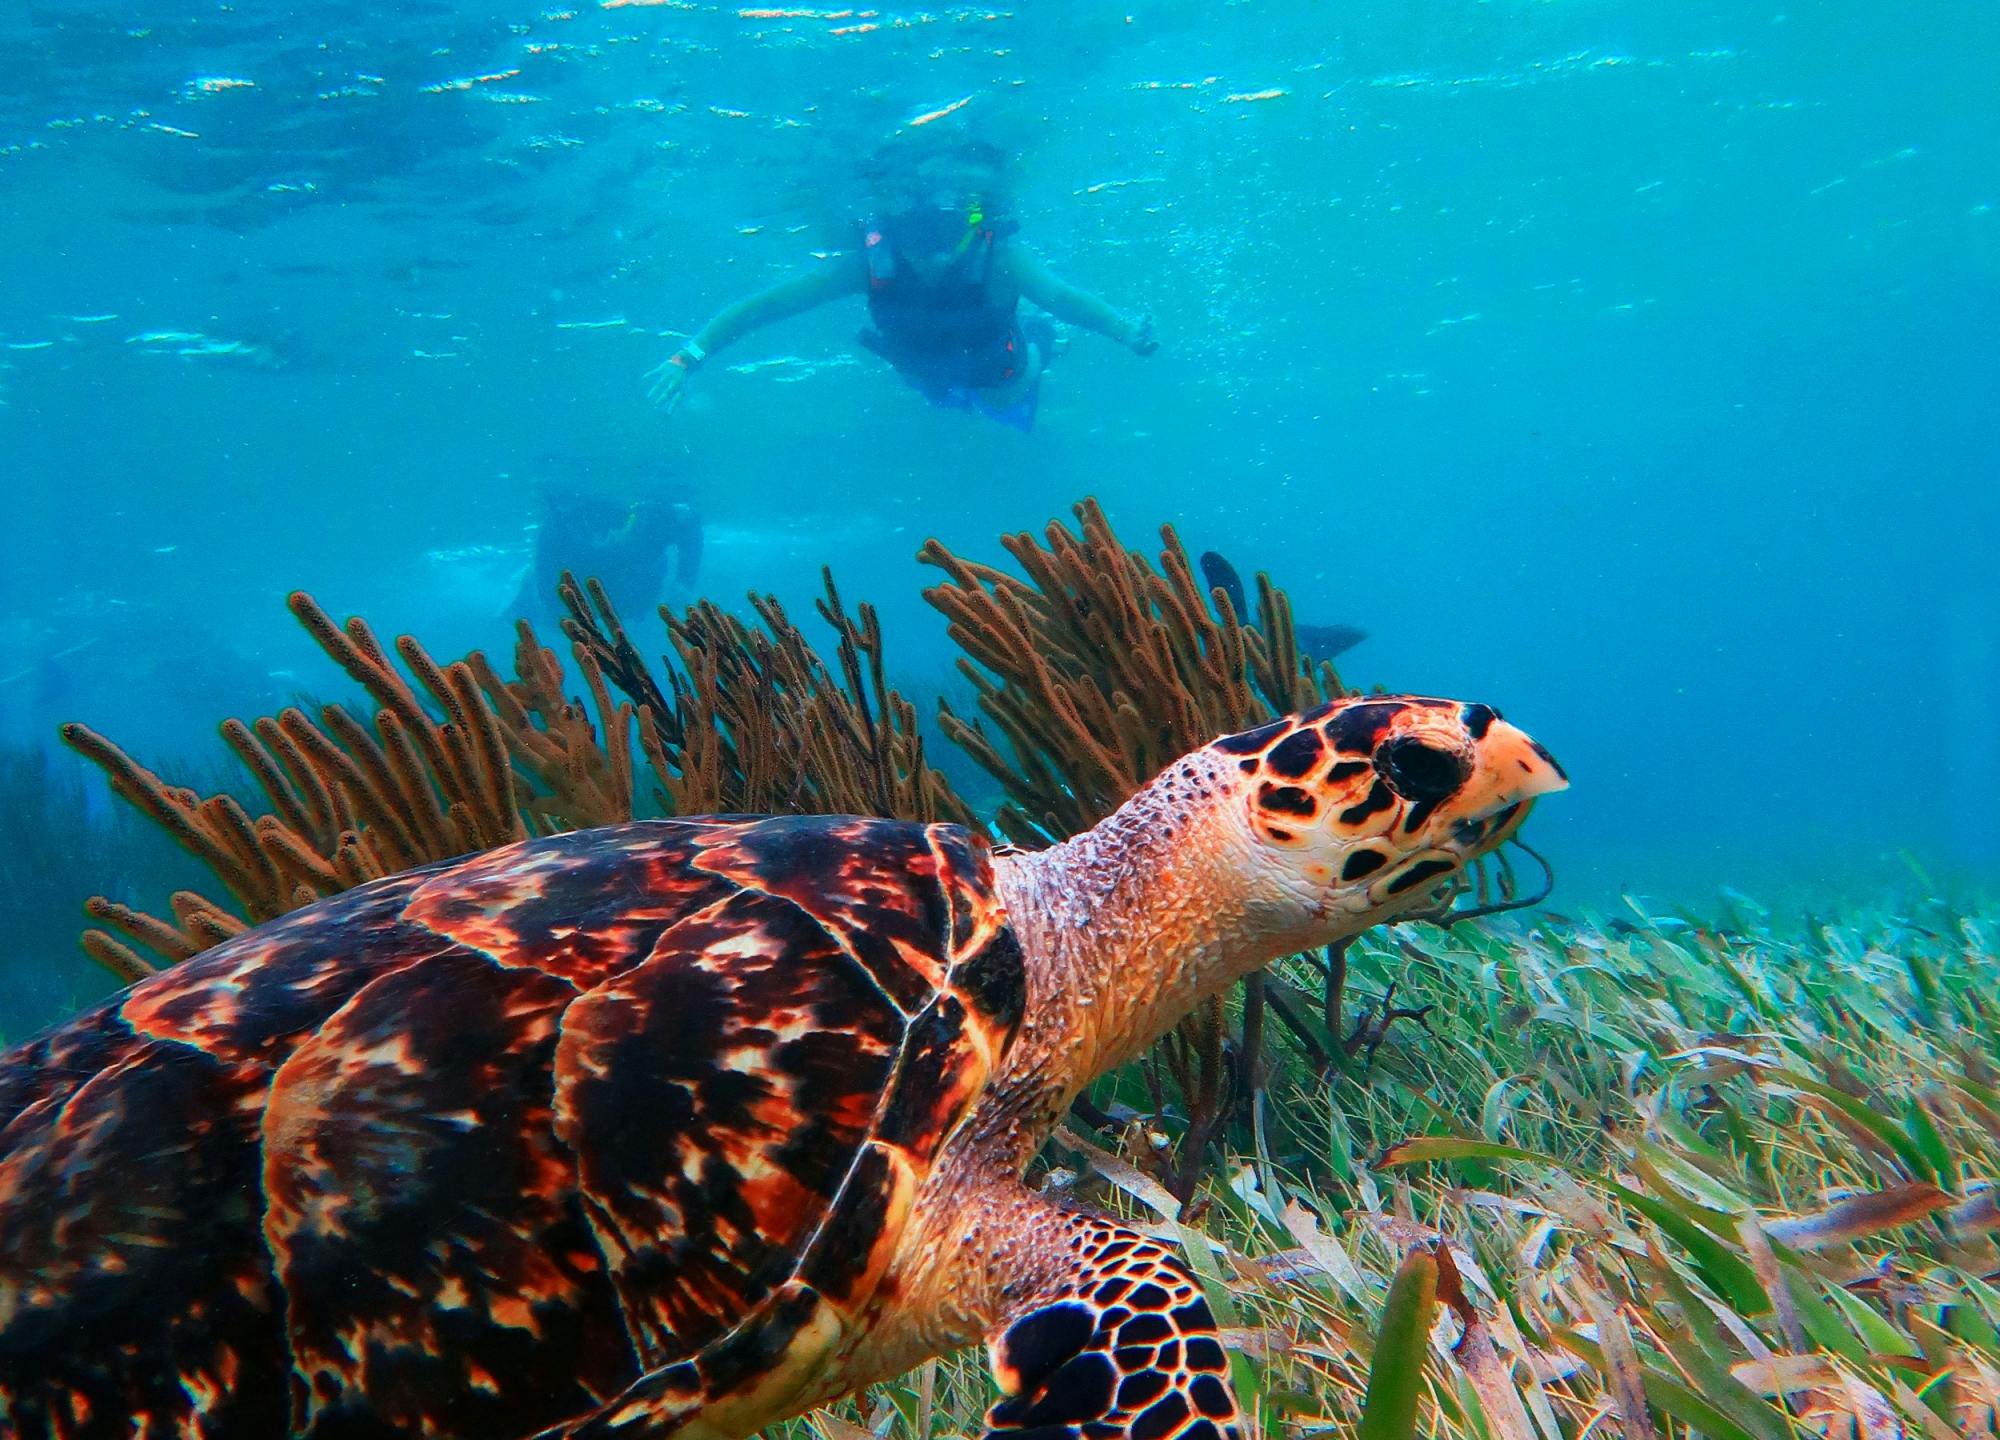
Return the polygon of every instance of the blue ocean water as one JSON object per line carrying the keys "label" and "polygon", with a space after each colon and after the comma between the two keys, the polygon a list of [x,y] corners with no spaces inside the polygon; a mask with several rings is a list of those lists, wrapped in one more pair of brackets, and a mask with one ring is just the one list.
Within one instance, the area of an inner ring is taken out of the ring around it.
{"label": "blue ocean water", "polygon": [[[927,10],[615,0],[500,6],[22,1],[0,15],[10,85],[0,100],[0,463],[10,524],[0,558],[0,739],[54,752],[55,723],[81,718],[164,769],[213,770],[222,715],[265,711],[334,678],[283,607],[291,587],[446,654],[505,649],[539,483],[571,473],[690,493],[707,524],[700,592],[772,591],[807,613],[822,563],[883,612],[897,676],[916,695],[952,686],[941,622],[918,596],[922,539],[996,561],[1000,531],[1037,528],[1094,494],[1135,544],[1163,523],[1287,587],[1300,617],[1369,632],[1341,664],[1349,682],[1491,701],[1550,745],[1576,782],[1532,824],[1574,904],[1636,894],[1699,906],[1726,887],[1820,905],[1922,885],[1991,887],[2000,870],[2000,483],[1992,346],[2000,329],[2000,13],[1989,4],[1771,6],[1170,0]],[[1162,347],[1148,358],[1079,332],[1048,378],[1032,433],[932,406],[857,343],[858,299],[772,327],[707,362],[671,418],[646,403],[643,375],[720,306],[852,245],[864,157],[921,122],[989,140],[1014,156],[1019,241],[1125,313],[1152,315]],[[0,845],[25,856],[39,836],[17,826]],[[35,944],[66,948],[75,911]]]}

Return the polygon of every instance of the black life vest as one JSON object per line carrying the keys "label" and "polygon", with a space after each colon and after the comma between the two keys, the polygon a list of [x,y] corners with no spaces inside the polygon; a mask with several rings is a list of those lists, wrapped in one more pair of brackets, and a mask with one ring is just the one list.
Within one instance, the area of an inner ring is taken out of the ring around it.
{"label": "black life vest", "polygon": [[993,282],[996,226],[982,225],[964,251],[945,273],[928,278],[898,258],[892,230],[879,223],[867,227],[863,245],[868,267],[868,305],[875,332],[862,336],[864,343],[919,383],[974,388],[992,388],[1011,381],[1024,354],[1016,318],[1018,294],[998,292]]}

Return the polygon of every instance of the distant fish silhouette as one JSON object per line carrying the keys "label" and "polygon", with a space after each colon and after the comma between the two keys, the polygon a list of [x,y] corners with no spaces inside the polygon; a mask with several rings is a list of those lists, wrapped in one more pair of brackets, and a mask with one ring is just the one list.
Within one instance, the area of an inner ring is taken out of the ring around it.
{"label": "distant fish silhouette", "polygon": [[[1350,624],[1318,625],[1294,621],[1294,629],[1301,652],[1317,660],[1331,660],[1367,638],[1367,632]],[[1242,580],[1233,566],[1216,551],[1204,551],[1197,562],[1209,588],[1224,590],[1239,621],[1249,624],[1253,619]]]}
{"label": "distant fish silhouette", "polygon": [[1367,632],[1357,627],[1342,624],[1320,625],[1295,622],[1294,629],[1301,651],[1317,659],[1332,659],[1366,639]]}

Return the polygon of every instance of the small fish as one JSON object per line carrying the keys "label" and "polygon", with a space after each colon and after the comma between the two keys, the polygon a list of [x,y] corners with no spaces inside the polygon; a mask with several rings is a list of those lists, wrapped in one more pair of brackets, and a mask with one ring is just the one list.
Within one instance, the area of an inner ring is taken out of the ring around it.
{"label": "small fish", "polygon": [[[1301,652],[1317,660],[1331,660],[1366,639],[1368,633],[1357,627],[1342,624],[1322,625],[1294,622],[1294,630]],[[1239,623],[1251,623],[1252,619],[1243,582],[1232,564],[1215,551],[1204,551],[1197,560],[1203,577],[1211,590],[1220,589],[1226,594]]]}
{"label": "small fish", "polygon": [[1317,659],[1331,659],[1367,639],[1367,632],[1357,627],[1342,624],[1322,625],[1294,622],[1294,631],[1301,651]]}

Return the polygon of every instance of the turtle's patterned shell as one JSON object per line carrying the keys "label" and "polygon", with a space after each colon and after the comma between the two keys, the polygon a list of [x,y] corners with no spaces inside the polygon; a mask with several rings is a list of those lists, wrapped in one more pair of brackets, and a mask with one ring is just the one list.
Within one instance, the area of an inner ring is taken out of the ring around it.
{"label": "turtle's patterned shell", "polygon": [[0,1059],[0,1431],[28,1436],[522,1435],[605,1402],[634,1378],[714,1341],[796,1275],[850,1316],[879,1278],[909,1195],[1014,1034],[1025,992],[1019,951],[994,898],[984,840],[958,827],[817,818],[643,822],[535,841],[379,882],[288,915],[158,976]]}

